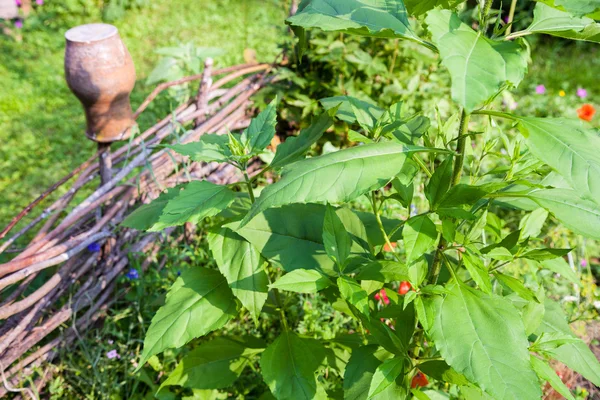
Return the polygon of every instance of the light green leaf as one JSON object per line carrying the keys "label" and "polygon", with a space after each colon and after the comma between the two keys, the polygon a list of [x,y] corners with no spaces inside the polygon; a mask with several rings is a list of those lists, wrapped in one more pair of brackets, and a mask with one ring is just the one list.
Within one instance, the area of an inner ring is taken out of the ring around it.
{"label": "light green leaf", "polygon": [[218,232],[210,233],[208,237],[208,243],[219,269],[226,279],[233,293],[248,310],[256,322],[264,304],[267,298],[269,280],[264,268],[266,262],[255,247],[238,234],[227,228],[222,228]]}
{"label": "light green leaf", "polygon": [[585,127],[581,121],[559,118],[520,118],[518,126],[522,133],[527,138],[526,142],[531,152],[539,159],[553,168],[566,179],[573,188],[580,193],[580,197],[592,199],[600,199],[600,137],[597,131]]}
{"label": "light green leaf", "polygon": [[197,389],[219,389],[228,387],[238,378],[248,363],[250,354],[261,350],[253,349],[246,349],[241,343],[234,340],[222,337],[218,337],[197,347],[184,357],[170,375],[163,383],[160,388],[174,385]]}
{"label": "light green leaf", "polygon": [[368,399],[371,399],[382,392],[395,383],[396,378],[403,372],[405,359],[404,357],[395,357],[395,358],[386,360],[382,364],[378,366],[373,376],[368,395]]}
{"label": "light green leaf", "polygon": [[[545,351],[545,354],[561,362],[580,374],[597,386],[600,386],[600,364],[596,357],[583,340],[579,340],[578,342],[565,344],[553,350]],[[546,298],[544,318],[536,334],[560,332],[571,336],[577,338],[570,328],[567,322],[566,317],[559,304]]]}
{"label": "light green leaf", "polygon": [[296,161],[303,157],[308,150],[321,138],[323,134],[334,122],[329,113],[325,112],[318,117],[308,128],[302,130],[297,137],[290,137],[277,147],[275,156],[270,165],[273,168],[279,168]]}
{"label": "light green leaf", "polygon": [[491,98],[504,86],[509,83],[514,86],[518,86],[527,69],[528,52],[520,43],[512,42],[499,42],[488,39],[481,32],[477,32],[461,21],[458,15],[446,10],[433,10],[428,13],[426,20],[433,37],[434,42],[439,49],[442,62],[449,70],[452,78],[452,98],[465,108],[466,112],[470,113]]}
{"label": "light green leaf", "polygon": [[409,280],[409,270],[406,265],[398,262],[385,260],[379,260],[368,263],[361,267],[360,271],[356,277],[359,280],[372,280],[387,283],[395,281],[400,281]]}
{"label": "light green leaf", "polygon": [[287,273],[269,286],[278,289],[300,293],[316,293],[321,290],[330,286],[332,283],[328,278],[324,276],[319,272],[315,270],[296,269],[296,270]]}
{"label": "light green leaf", "polygon": [[241,134],[241,142],[249,147],[250,152],[263,150],[265,148],[270,144],[276,132],[275,128],[277,121],[277,115],[276,111],[278,100],[276,97],[259,115],[252,119],[248,128]]}
{"label": "light green leaf", "polygon": [[389,38],[402,38],[414,40],[419,40],[410,28],[407,13],[402,0],[312,0],[305,8],[286,21],[293,26],[300,26],[304,28],[317,28],[327,31],[336,31],[359,35]]}
{"label": "light green leaf", "polygon": [[264,210],[292,203],[325,202],[334,203],[351,201],[363,194],[386,185],[394,176],[400,172],[408,154],[418,151],[440,151],[436,150],[402,145],[390,142],[383,142],[350,148],[316,157],[299,161],[283,169],[281,180],[265,188],[242,223],[242,226]]}
{"label": "light green leaf", "polygon": [[201,136],[198,141],[184,144],[165,145],[165,147],[173,150],[181,155],[188,156],[195,162],[226,162],[232,155],[227,145],[228,143],[228,135],[206,134]]}
{"label": "light green leaf", "polygon": [[492,294],[492,287],[487,268],[484,265],[481,259],[475,255],[472,255],[466,252],[463,256],[463,260],[465,268],[467,269],[473,280],[479,287],[483,291],[488,294]]}
{"label": "light green leaf", "polygon": [[313,339],[301,338],[291,331],[284,331],[264,352],[260,361],[260,365],[264,379],[274,396],[279,400],[326,400],[327,396],[323,387],[316,379],[315,374],[325,356],[325,349],[318,341]]}
{"label": "light green leaf", "polygon": [[450,366],[498,400],[510,400],[519,398],[532,399],[540,398],[542,394],[529,360],[528,343],[523,323],[518,312],[508,300],[494,295],[487,295],[461,284],[455,284],[448,288],[454,293],[443,297],[435,297],[433,301],[435,308],[435,322],[431,328],[430,334],[442,356]]}
{"label": "light green leaf", "polygon": [[235,198],[235,193],[225,186],[218,185],[207,181],[195,181],[182,185],[177,195],[169,200],[157,222],[148,229],[150,231],[159,231],[167,227],[183,225],[185,222],[197,223],[206,217],[214,216],[225,209]]}
{"label": "light green leaf", "polygon": [[347,276],[340,276],[337,280],[337,284],[342,298],[355,307],[365,316],[369,316],[370,314],[368,294],[355,280]]}
{"label": "light green leaf", "polygon": [[551,6],[559,8],[565,10],[570,13],[577,16],[581,16],[591,14],[600,9],[600,0],[537,0],[542,2]]}
{"label": "light green leaf", "polygon": [[540,261],[553,259],[557,258],[562,257],[568,254],[572,249],[566,249],[544,248],[536,249],[528,251],[521,255],[520,257],[532,260]]}
{"label": "light green leaf", "polygon": [[567,262],[562,258],[556,258],[554,259],[546,260],[542,261],[540,265],[544,268],[556,273],[567,279],[571,282],[577,285],[582,285],[579,277]]}
{"label": "light green leaf", "polygon": [[539,236],[546,220],[548,216],[548,212],[544,208],[539,208],[534,210],[528,214],[520,221],[519,226],[521,233],[520,237],[523,239],[531,237],[535,238]]}
{"label": "light green leaf", "polygon": [[547,363],[532,355],[531,360],[532,366],[537,375],[542,379],[550,383],[553,388],[564,397],[569,400],[575,400],[573,396],[568,388],[553,369]]}
{"label": "light green leaf", "polygon": [[438,235],[435,225],[427,215],[412,217],[406,223],[403,232],[404,245],[407,258],[407,263],[409,264],[421,257],[431,249],[436,243]]}
{"label": "light green leaf", "polygon": [[165,208],[169,201],[176,197],[179,193],[181,187],[177,187],[166,190],[168,191],[162,193],[159,197],[148,204],[144,204],[135,210],[123,221],[121,225],[143,231],[151,229],[159,220],[163,213]]}
{"label": "light green leaf", "polygon": [[326,252],[333,261],[337,263],[340,267],[341,270],[350,254],[352,244],[352,240],[335,210],[332,206],[328,205],[326,209],[323,227],[323,242]]}
{"label": "light green leaf", "polygon": [[576,191],[564,189],[550,189],[548,190],[537,190],[530,193],[528,197],[547,210],[551,213],[567,227],[576,233],[595,239],[600,240],[600,207],[593,201],[580,198]]}
{"label": "light green leaf", "polygon": [[195,267],[184,272],[175,282],[167,294],[165,305],[160,308],[154,316],[146,334],[141,360],[139,366],[143,366],[150,356],[157,354],[168,348],[178,348],[195,338],[200,337],[223,326],[233,317],[237,314],[235,299],[225,279],[218,271],[205,268]]}
{"label": "light green leaf", "polygon": [[542,3],[537,3],[534,12],[534,18],[532,24],[523,32],[538,33],[542,33],[569,39],[596,42],[600,42],[600,24],[596,23],[593,19],[584,17],[580,18],[574,16],[566,12],[548,6]]}
{"label": "light green leaf", "polygon": [[534,292],[530,289],[524,286],[524,284],[519,280],[513,277],[499,273],[500,272],[495,272],[494,274],[496,278],[518,295],[524,299],[530,301],[539,302]]}

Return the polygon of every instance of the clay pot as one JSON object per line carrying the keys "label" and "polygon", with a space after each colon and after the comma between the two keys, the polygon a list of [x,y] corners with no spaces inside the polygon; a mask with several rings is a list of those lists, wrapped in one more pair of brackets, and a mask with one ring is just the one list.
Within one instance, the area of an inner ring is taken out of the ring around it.
{"label": "clay pot", "polygon": [[129,97],[134,87],[136,78],[135,70],[131,56],[120,38],[116,27],[106,24],[89,24],[72,28],[66,32],[65,73],[68,86],[83,105],[85,111],[87,123],[86,136],[96,142],[105,143],[126,139],[131,135],[131,128],[135,123]]}

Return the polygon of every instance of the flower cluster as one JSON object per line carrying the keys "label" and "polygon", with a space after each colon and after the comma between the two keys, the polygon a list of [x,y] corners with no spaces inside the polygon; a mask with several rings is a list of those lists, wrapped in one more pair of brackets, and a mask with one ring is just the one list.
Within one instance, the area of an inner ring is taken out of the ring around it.
{"label": "flower cluster", "polygon": [[[585,121],[590,122],[592,121],[596,112],[595,108],[592,104],[586,103],[577,109],[577,114],[579,118]],[[576,96],[582,100],[588,98],[588,91],[584,88],[579,87],[576,92]],[[535,91],[536,95],[545,95],[547,92],[545,85],[541,84],[536,86]],[[568,94],[564,90],[560,90],[558,94],[560,97],[564,97]]]}

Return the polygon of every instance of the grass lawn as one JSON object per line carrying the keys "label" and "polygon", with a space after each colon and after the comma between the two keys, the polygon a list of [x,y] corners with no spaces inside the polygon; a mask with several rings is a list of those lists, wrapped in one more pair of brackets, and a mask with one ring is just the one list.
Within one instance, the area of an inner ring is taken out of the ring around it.
{"label": "grass lawn", "polygon": [[[19,43],[12,38],[0,35],[0,144],[0,226],[5,226],[13,215],[53,183],[91,155],[96,145],[84,137],[85,121],[81,106],[66,86],[63,69],[64,33],[69,27],[51,28],[53,21],[46,21],[45,26],[34,17],[26,21],[22,34],[23,41]],[[278,0],[156,0],[140,10],[129,11],[115,23],[135,62],[138,81],[131,100],[134,109],[154,87],[144,86],[144,81],[161,57],[153,52],[161,47],[193,42],[198,46],[222,48],[227,53],[215,61],[219,65],[230,65],[243,62],[243,49],[248,48],[256,49],[258,60],[271,61],[277,53],[277,37],[286,15],[285,2]],[[144,114],[140,122],[142,130],[157,118],[166,115],[164,108],[160,115],[153,115],[151,111]],[[73,17],[75,24],[99,22],[99,15]]]}

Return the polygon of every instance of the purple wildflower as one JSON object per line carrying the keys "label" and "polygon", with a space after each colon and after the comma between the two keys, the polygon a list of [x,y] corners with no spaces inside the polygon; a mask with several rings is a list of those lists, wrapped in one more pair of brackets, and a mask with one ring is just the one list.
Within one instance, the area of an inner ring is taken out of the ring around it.
{"label": "purple wildflower", "polygon": [[120,355],[118,353],[116,349],[114,349],[106,353],[106,357],[109,359],[116,359],[114,358],[120,359]]}
{"label": "purple wildflower", "polygon": [[578,88],[577,91],[577,96],[581,98],[582,99],[586,98],[588,95],[588,94],[587,90],[582,88]]}
{"label": "purple wildflower", "polygon": [[546,93],[546,89],[545,85],[541,84],[543,85],[538,85],[535,90],[537,94],[542,95]]}
{"label": "purple wildflower", "polygon": [[181,271],[179,269],[177,272],[177,276],[180,276],[181,275]]}
{"label": "purple wildflower", "polygon": [[583,268],[587,267],[588,264],[587,261],[588,260],[582,259],[580,262],[581,267],[585,267]]}
{"label": "purple wildflower", "polygon": [[40,6],[44,4],[44,0],[36,0],[36,4]]}
{"label": "purple wildflower", "polygon": [[93,252],[99,252],[101,249],[101,247],[99,243],[95,242],[91,243],[87,246],[88,251]]}
{"label": "purple wildflower", "polygon": [[131,268],[126,275],[127,278],[131,280],[135,280],[139,278],[139,274],[137,270],[133,268]]}
{"label": "purple wildflower", "polygon": [[19,8],[22,4],[21,0],[15,0],[16,5],[17,5]]}
{"label": "purple wildflower", "polygon": [[19,19],[17,19],[14,23],[15,28],[20,29],[24,28],[23,27],[23,21]]}

